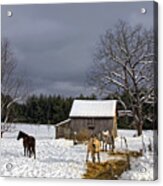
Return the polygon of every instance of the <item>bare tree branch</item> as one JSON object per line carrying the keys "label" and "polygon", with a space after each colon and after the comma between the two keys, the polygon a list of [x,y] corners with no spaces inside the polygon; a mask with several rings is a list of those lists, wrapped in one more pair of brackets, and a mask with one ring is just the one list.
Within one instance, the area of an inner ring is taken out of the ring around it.
{"label": "bare tree branch", "polygon": [[[152,30],[147,30],[143,29],[142,25],[138,25],[134,27],[132,27],[124,21],[119,21],[117,25],[113,29],[107,30],[105,34],[102,36],[99,44],[95,54],[94,65],[91,71],[89,80],[91,84],[98,87],[101,92],[115,91],[116,87],[123,91],[128,93],[131,103],[131,107],[133,112],[135,122],[138,127],[138,130],[142,128],[144,120],[144,118],[142,110],[143,106],[148,100],[152,101],[151,96],[154,90],[154,83],[153,68],[155,55],[154,54],[154,39]],[[139,136],[142,131],[138,131]]]}
{"label": "bare tree branch", "polygon": [[10,121],[9,120],[10,116],[12,113],[12,109],[11,109],[16,102],[21,100],[28,94],[27,89],[27,85],[25,81],[23,81],[23,78],[18,76],[18,75],[16,72],[16,68],[17,64],[16,63],[16,59],[11,49],[11,46],[8,40],[7,39],[3,39],[1,43],[1,99],[1,115],[3,115],[3,123],[1,126],[1,135],[5,132],[10,130],[13,127],[11,126],[12,122]]}

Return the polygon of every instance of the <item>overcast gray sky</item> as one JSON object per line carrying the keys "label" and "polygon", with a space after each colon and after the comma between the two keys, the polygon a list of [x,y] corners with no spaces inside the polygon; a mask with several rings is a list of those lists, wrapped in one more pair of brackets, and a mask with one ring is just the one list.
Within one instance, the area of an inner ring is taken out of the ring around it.
{"label": "overcast gray sky", "polygon": [[[113,27],[119,19],[125,20],[126,21],[133,25],[141,23],[146,27],[151,27],[153,23],[152,19],[153,11],[153,4],[151,0],[150,2],[123,2],[88,4],[58,4],[36,5],[2,5],[2,38],[4,37],[8,38],[12,45],[13,50],[17,58],[18,62],[17,70],[19,74],[26,75],[30,81],[33,92],[37,94],[60,94],[66,96],[76,96],[80,94],[89,95],[95,91],[93,87],[89,87],[86,81],[86,74],[88,73],[93,61],[93,54],[98,43],[100,35],[103,35],[107,29]],[[140,11],[142,7],[147,8],[147,13],[142,15]],[[7,11],[10,10],[14,13],[12,17],[7,17]]]}

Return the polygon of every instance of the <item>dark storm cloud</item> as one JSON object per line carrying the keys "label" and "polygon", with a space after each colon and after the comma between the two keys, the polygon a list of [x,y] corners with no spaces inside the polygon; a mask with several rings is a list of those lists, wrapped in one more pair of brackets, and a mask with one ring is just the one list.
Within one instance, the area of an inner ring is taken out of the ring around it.
{"label": "dark storm cloud", "polygon": [[[36,93],[71,95],[79,95],[80,93],[87,94],[91,93],[91,87],[88,87],[86,80],[86,74],[92,64],[93,54],[97,43],[98,43],[100,35],[104,34],[107,29],[113,27],[116,22],[120,19],[126,20],[128,22],[132,25],[142,23],[146,27],[152,26],[152,15],[153,13],[152,2],[139,2],[135,3],[132,2],[128,3],[114,3],[82,4],[32,5],[9,5],[2,6],[2,37],[7,37],[10,41],[18,61],[18,72],[22,74],[25,70],[27,76],[31,81]],[[144,6],[147,10],[147,14],[142,15],[139,10]],[[11,10],[14,14],[10,18],[6,16],[7,10]]]}

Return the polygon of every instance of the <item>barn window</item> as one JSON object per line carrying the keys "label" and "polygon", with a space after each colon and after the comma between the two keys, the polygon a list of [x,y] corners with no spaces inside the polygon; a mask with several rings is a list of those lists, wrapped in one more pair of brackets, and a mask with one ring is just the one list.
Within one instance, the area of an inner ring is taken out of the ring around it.
{"label": "barn window", "polygon": [[88,129],[93,130],[94,130],[95,126],[94,121],[94,119],[89,119],[87,125]]}

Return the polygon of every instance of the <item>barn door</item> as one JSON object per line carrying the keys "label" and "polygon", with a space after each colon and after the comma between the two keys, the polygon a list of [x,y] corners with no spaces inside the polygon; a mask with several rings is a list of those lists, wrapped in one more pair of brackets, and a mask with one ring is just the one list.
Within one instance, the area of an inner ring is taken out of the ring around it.
{"label": "barn door", "polygon": [[91,135],[94,134],[95,128],[95,123],[93,117],[92,119],[88,119],[87,127],[90,132]]}

